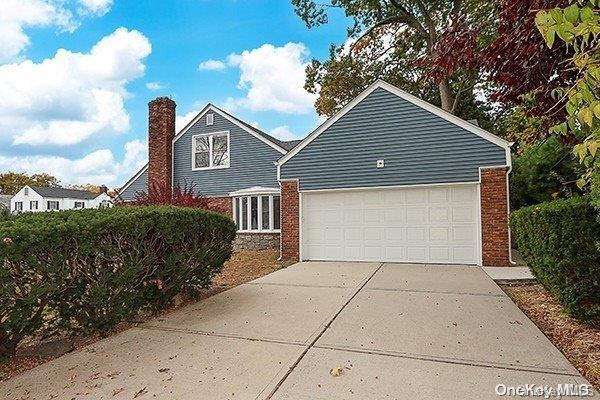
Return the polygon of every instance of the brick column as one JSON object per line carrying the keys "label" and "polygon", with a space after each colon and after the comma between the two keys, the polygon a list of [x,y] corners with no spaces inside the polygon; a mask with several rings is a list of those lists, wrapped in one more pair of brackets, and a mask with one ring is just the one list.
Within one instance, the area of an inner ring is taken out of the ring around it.
{"label": "brick column", "polygon": [[300,210],[298,185],[298,181],[280,181],[281,189],[281,256],[283,260],[290,261],[299,261],[299,214]]}
{"label": "brick column", "polygon": [[509,232],[508,225],[507,168],[503,167],[497,168],[485,168],[481,169],[481,185],[480,189],[481,203],[481,209],[483,264],[485,266],[509,266]]}
{"label": "brick column", "polygon": [[175,102],[166,97],[159,97],[149,103],[149,160],[148,177],[149,191],[166,192],[163,194],[172,193],[172,141],[175,135],[175,114],[176,106]]}

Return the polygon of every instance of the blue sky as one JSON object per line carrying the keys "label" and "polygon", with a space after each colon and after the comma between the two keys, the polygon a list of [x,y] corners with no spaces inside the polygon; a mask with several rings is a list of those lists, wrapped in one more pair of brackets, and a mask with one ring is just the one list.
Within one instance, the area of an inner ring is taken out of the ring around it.
{"label": "blue sky", "polygon": [[48,172],[57,175],[65,184],[89,182],[119,187],[147,158],[147,102],[155,97],[165,95],[177,101],[178,126],[182,125],[208,102],[224,107],[239,117],[283,139],[303,137],[318,125],[319,119],[312,106],[315,97],[302,90],[304,65],[313,57],[323,59],[327,57],[331,43],[343,44],[348,22],[341,13],[333,11],[329,25],[309,30],[294,12],[289,0],[3,0],[0,6],[0,126],[0,171]]}

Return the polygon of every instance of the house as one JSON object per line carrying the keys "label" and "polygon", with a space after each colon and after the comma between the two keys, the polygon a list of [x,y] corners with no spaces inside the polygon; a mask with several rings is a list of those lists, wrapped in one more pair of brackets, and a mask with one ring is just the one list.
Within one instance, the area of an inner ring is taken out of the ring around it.
{"label": "house", "polygon": [[12,198],[10,202],[10,208],[13,213],[28,212],[36,212],[47,211],[112,207],[112,200],[105,190],[99,193],[82,190],[69,189],[57,187],[42,187],[26,185],[17,193]]}
{"label": "house", "polygon": [[508,223],[508,176],[511,168],[510,143],[478,127],[382,81],[377,81],[299,143],[281,142],[214,106],[209,104],[182,131],[175,135],[175,103],[165,97],[150,102],[149,163],[124,185],[119,194],[125,200],[130,200],[137,191],[147,190],[150,183],[170,186],[191,184],[233,218],[238,228],[238,246],[256,248],[279,245],[282,259],[302,260],[374,261],[505,266],[511,262]]}

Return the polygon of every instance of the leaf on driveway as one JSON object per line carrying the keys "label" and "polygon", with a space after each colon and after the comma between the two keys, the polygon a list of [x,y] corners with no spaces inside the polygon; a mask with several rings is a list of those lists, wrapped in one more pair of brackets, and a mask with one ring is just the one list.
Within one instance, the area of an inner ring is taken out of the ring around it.
{"label": "leaf on driveway", "polygon": [[146,393],[147,393],[147,387],[144,387],[134,394],[134,398],[137,398],[142,395]]}
{"label": "leaf on driveway", "polygon": [[330,375],[331,375],[335,377],[340,376],[343,370],[343,368],[341,367],[335,367],[330,370]]}
{"label": "leaf on driveway", "polygon": [[157,372],[163,373],[165,373],[171,370],[168,368],[161,368],[157,370],[159,371]]}

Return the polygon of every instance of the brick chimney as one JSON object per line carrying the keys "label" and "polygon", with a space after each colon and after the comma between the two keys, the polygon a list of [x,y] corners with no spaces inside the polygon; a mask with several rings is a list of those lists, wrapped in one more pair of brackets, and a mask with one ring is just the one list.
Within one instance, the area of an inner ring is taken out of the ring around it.
{"label": "brick chimney", "polygon": [[176,103],[172,100],[166,97],[159,97],[149,103],[149,169],[148,167],[149,189],[150,192],[155,189],[167,191],[169,194],[172,190],[172,141],[175,135],[175,115]]}

